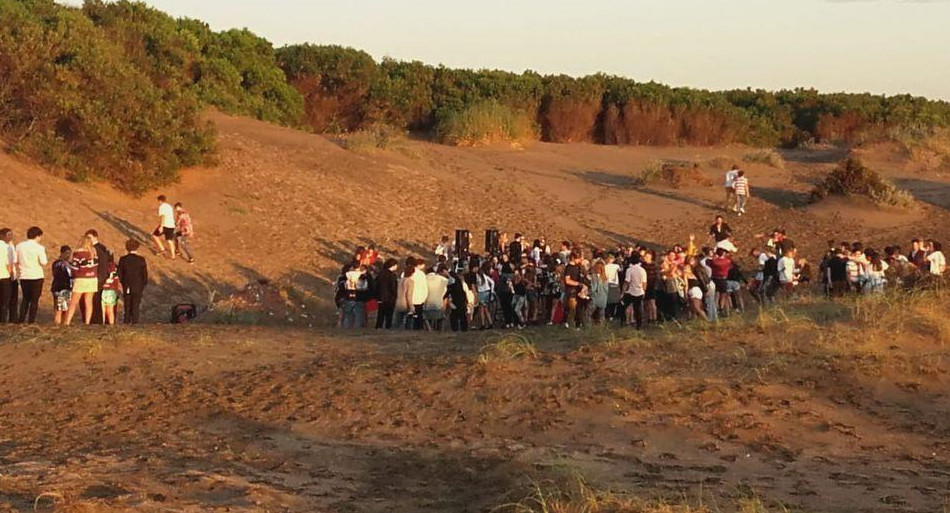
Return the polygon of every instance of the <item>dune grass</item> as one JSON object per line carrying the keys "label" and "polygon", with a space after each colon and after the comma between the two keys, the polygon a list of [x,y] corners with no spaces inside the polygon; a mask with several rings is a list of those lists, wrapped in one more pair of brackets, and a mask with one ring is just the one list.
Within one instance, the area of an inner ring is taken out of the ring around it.
{"label": "dune grass", "polygon": [[769,149],[748,153],[743,156],[743,161],[747,163],[756,163],[779,169],[784,169],[786,165],[784,158],[775,150]]}

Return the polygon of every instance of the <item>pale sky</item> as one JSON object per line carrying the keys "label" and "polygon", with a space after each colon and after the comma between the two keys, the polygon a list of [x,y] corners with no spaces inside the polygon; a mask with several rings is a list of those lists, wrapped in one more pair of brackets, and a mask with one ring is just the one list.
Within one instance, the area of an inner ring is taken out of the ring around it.
{"label": "pale sky", "polygon": [[376,58],[388,57],[458,67],[582,75],[600,71],[645,81],[713,89],[814,87],[826,92],[908,93],[950,100],[950,0],[468,0],[266,0],[146,0],[149,4],[176,16],[187,16],[207,21],[215,30],[246,27],[280,46],[292,43],[338,44],[365,50]]}

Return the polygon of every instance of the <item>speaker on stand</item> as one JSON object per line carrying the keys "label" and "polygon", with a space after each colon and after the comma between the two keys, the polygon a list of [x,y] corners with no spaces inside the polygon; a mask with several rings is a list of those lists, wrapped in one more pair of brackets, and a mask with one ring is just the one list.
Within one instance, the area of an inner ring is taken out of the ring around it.
{"label": "speaker on stand", "polygon": [[489,255],[497,255],[501,249],[499,245],[500,239],[500,234],[498,229],[488,229],[485,233],[485,253]]}

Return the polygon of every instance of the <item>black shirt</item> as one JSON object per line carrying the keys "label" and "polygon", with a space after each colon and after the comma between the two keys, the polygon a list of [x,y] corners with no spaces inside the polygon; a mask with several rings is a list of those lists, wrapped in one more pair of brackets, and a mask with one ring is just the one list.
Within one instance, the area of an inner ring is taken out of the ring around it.
{"label": "black shirt", "polygon": [[568,297],[576,297],[580,290],[580,285],[567,285],[566,280],[568,278],[577,283],[581,283],[582,274],[580,266],[574,264],[570,264],[565,269],[565,292]]}
{"label": "black shirt", "polygon": [[56,293],[65,290],[71,290],[71,278],[68,263],[62,260],[58,260],[52,264],[52,281],[51,292]]}
{"label": "black shirt", "polygon": [[732,235],[732,231],[728,224],[724,223],[720,226],[713,224],[710,228],[709,232],[714,238],[717,243],[727,239]]}
{"label": "black shirt", "polygon": [[847,281],[848,277],[847,266],[848,262],[847,259],[843,258],[839,255],[837,255],[831,259],[828,265],[830,276],[832,281]]}

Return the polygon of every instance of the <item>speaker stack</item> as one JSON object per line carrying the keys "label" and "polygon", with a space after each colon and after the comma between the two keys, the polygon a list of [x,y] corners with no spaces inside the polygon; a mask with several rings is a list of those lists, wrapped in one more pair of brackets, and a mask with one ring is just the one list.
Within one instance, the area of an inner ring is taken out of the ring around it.
{"label": "speaker stack", "polygon": [[485,233],[485,250],[486,254],[493,255],[497,254],[500,249],[499,242],[499,230],[495,229],[488,229]]}
{"label": "speaker stack", "polygon": [[455,234],[455,254],[460,261],[464,261],[468,259],[470,255],[471,246],[471,235],[469,230],[456,229]]}

